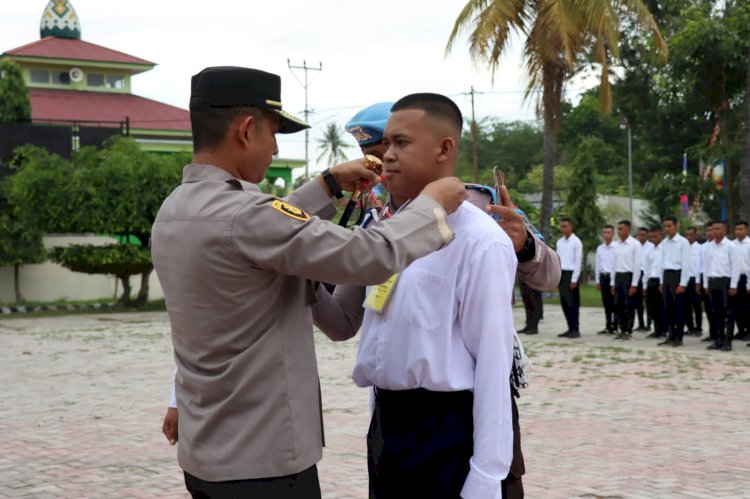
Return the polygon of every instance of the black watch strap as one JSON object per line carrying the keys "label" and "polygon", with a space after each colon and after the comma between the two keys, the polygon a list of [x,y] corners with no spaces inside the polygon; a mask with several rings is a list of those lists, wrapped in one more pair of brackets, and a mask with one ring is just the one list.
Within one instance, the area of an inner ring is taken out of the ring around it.
{"label": "black watch strap", "polygon": [[534,238],[527,230],[527,239],[524,245],[520,251],[516,253],[517,258],[519,263],[525,263],[532,260],[536,253],[536,248]]}
{"label": "black watch strap", "polygon": [[321,174],[326,184],[330,190],[333,196],[334,196],[338,199],[342,199],[343,195],[340,185],[336,181],[329,169],[324,169]]}

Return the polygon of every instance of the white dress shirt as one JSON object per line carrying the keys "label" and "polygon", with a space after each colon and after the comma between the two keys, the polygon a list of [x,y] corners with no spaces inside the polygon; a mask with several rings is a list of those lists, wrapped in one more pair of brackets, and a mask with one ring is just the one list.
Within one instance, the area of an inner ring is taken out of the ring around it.
{"label": "white dress shirt", "polygon": [[583,245],[581,241],[574,233],[568,238],[563,237],[557,240],[556,249],[559,256],[562,270],[573,272],[571,279],[571,283],[577,283],[579,279],[581,271]]}
{"label": "white dress shirt", "polygon": [[662,250],[661,262],[662,270],[662,274],[660,277],[660,284],[663,283],[663,271],[668,270],[681,270],[679,285],[683,287],[687,286],[690,277],[692,277],[690,244],[687,239],[682,236],[678,233],[671,238],[668,237],[661,242]]}
{"label": "white dress shirt", "polygon": [[690,244],[691,264],[692,275],[695,277],[696,284],[701,284],[701,275],[703,272],[703,261],[704,245],[699,243],[696,241]]}
{"label": "white dress shirt", "polygon": [[448,219],[456,237],[450,244],[438,251],[415,261],[401,273],[383,311],[365,310],[356,362],[352,377],[359,387],[376,386],[383,389],[400,390],[423,388],[432,391],[474,391],[474,446],[469,472],[461,493],[461,497],[494,498],[500,496],[500,483],[507,475],[512,457],[513,436],[509,377],[512,363],[514,331],[511,304],[517,261],[512,243],[509,238],[486,213],[465,201]]}
{"label": "white dress shirt", "polygon": [[645,267],[643,273],[642,286],[644,290],[647,289],[649,279],[658,279],[661,272],[661,244],[655,245],[649,253],[645,263]]}
{"label": "white dress shirt", "polygon": [[599,245],[596,252],[595,280],[598,285],[601,273],[609,273],[613,279],[614,268],[613,264],[614,260],[614,242],[610,242],[610,244],[603,243]]}
{"label": "white dress shirt", "polygon": [[743,240],[735,239],[734,242],[738,248],[738,257],[740,262],[739,269],[740,274],[746,276],[750,274],[750,236],[746,236]]}
{"label": "white dress shirt", "polygon": [[624,242],[619,238],[615,241],[614,260],[614,265],[615,273],[623,273],[632,272],[632,278],[631,287],[636,287],[640,278],[641,270],[641,260],[640,256],[641,252],[641,243],[630,235]]}
{"label": "white dress shirt", "polygon": [[645,272],[645,266],[647,257],[654,248],[654,244],[649,241],[647,241],[642,244],[641,249],[641,270]]}
{"label": "white dress shirt", "polygon": [[736,289],[738,284],[740,272],[739,267],[738,246],[726,237],[719,242],[714,241],[705,243],[704,260],[704,287],[708,288],[708,280],[712,277],[730,277],[730,289]]}

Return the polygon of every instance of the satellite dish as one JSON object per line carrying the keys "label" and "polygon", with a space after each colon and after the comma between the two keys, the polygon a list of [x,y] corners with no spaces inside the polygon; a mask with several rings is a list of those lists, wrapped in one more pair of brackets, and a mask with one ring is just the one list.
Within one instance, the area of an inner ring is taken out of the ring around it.
{"label": "satellite dish", "polygon": [[79,82],[83,81],[84,75],[83,71],[79,68],[75,67],[69,70],[69,72],[70,80],[74,82]]}

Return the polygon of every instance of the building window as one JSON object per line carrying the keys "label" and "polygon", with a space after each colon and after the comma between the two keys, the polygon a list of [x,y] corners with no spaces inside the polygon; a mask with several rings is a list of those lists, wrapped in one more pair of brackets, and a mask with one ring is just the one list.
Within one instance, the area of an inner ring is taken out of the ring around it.
{"label": "building window", "polygon": [[125,78],[121,75],[107,75],[107,88],[121,89],[125,88]]}
{"label": "building window", "polygon": [[36,83],[49,84],[50,80],[50,75],[48,70],[36,69],[31,69],[30,74],[30,79],[32,83]]}
{"label": "building window", "polygon": [[87,83],[89,87],[103,87],[105,84],[105,79],[103,74],[89,73],[87,76]]}
{"label": "building window", "polygon": [[54,74],[53,83],[59,84],[68,85],[70,84],[71,80],[69,73],[67,71],[63,71],[61,72],[57,72]]}

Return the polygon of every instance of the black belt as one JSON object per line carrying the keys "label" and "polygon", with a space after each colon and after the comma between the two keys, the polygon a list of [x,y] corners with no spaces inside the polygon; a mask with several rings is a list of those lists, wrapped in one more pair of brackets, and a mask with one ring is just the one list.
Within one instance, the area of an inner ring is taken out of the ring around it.
{"label": "black belt", "polygon": [[429,407],[439,405],[455,403],[470,403],[473,399],[473,394],[470,390],[456,391],[446,391],[444,392],[432,391],[422,388],[407,390],[387,390],[375,387],[375,398],[379,403],[387,405],[395,405],[405,407]]}
{"label": "black belt", "polygon": [[680,273],[681,271],[681,269],[665,269],[664,272],[667,273]]}
{"label": "black belt", "polygon": [[616,272],[615,276],[623,276],[628,275],[632,276],[633,272]]}
{"label": "black belt", "polygon": [[612,275],[608,272],[603,272],[599,274],[601,275],[599,276],[604,277],[609,277]]}

